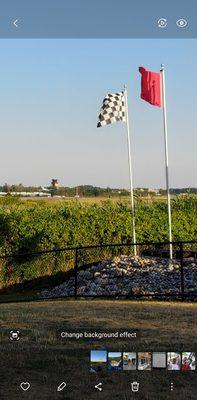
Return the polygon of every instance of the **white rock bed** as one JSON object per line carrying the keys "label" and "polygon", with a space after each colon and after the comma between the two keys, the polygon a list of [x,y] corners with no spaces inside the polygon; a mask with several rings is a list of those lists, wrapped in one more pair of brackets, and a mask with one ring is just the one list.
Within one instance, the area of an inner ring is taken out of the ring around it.
{"label": "white rock bed", "polygon": [[[181,282],[180,265],[177,261],[171,260],[161,259],[134,257],[122,255],[121,257],[116,257],[111,261],[104,261],[97,265],[93,265],[86,269],[78,271],[78,279],[77,294],[82,297],[85,296],[119,296],[148,295],[150,296],[156,294],[161,295],[166,293],[179,295]],[[74,276],[61,284],[51,289],[44,290],[38,294],[38,298],[42,299],[74,296]],[[197,291],[197,261],[187,261],[184,265],[184,277],[185,291],[191,294]]]}

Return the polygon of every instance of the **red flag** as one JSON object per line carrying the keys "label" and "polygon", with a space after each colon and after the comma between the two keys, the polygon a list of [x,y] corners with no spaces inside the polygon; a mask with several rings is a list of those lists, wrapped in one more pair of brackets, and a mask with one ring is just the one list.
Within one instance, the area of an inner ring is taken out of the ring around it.
{"label": "red flag", "polygon": [[153,105],[160,107],[162,107],[161,92],[161,78],[160,73],[149,71],[142,67],[139,67],[139,71],[142,75],[141,80],[141,98],[146,101]]}

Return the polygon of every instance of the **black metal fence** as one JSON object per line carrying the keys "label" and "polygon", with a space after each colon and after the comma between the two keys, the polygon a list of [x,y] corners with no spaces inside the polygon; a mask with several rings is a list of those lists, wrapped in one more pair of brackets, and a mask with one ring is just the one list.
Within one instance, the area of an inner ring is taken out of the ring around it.
{"label": "black metal fence", "polygon": [[[197,294],[197,241],[180,241],[178,242],[172,242],[173,248],[173,264],[170,263],[169,256],[169,248],[170,242],[151,242],[132,244],[134,243],[122,243],[72,247],[35,252],[31,253],[15,254],[0,256],[0,258],[7,266],[9,272],[9,266],[12,273],[19,273],[18,281],[27,281],[32,272],[32,268],[40,268],[40,272],[38,290],[42,294],[46,275],[51,277],[51,287],[47,289],[47,293],[46,298],[63,297],[74,297],[75,299],[83,297],[123,298],[139,298],[143,297],[152,298],[174,298],[183,300],[188,299],[196,300]],[[143,260],[147,260],[148,265],[140,266],[135,261],[134,254],[134,246],[136,246],[137,253]],[[127,259],[130,265],[134,262],[134,266],[131,265],[129,277],[121,267]],[[137,275],[140,281],[132,287]],[[108,280],[110,274],[113,269],[115,276]],[[89,275],[89,280],[82,278]],[[154,261],[152,266],[148,260]],[[100,282],[99,292],[98,289],[98,282]],[[65,287],[61,287],[65,282]],[[112,290],[114,285],[116,289]],[[92,286],[96,289],[92,290]]]}

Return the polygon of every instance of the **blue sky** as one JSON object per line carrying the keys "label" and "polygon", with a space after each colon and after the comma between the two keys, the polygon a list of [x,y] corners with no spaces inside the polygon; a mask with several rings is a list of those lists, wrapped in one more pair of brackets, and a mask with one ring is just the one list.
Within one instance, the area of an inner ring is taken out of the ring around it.
{"label": "blue sky", "polygon": [[98,350],[92,350],[91,353],[91,362],[106,362],[107,360],[107,353],[106,351]]}
{"label": "blue sky", "polygon": [[109,352],[108,354],[108,358],[114,358],[121,357],[122,353],[120,352]]}
{"label": "blue sky", "polygon": [[99,186],[129,187],[126,139],[126,128],[124,123],[119,123],[100,129],[96,129],[97,117],[105,93],[121,90],[126,82],[128,87],[129,97],[129,114],[132,138],[132,153],[134,186],[157,187],[165,187],[164,153],[162,115],[161,110],[140,100],[140,75],[137,70],[140,65],[153,70],[159,70],[161,62],[165,64],[167,97],[169,140],[170,187],[196,186],[196,152],[197,144],[196,133],[197,119],[196,104],[197,82],[196,78],[197,56],[197,40],[149,40],[130,39],[96,40],[24,40],[0,40],[1,61],[0,68],[1,73],[0,84],[0,133],[1,137],[0,182],[46,185],[50,183],[51,178],[58,178],[61,185],[72,186],[82,184],[90,184]]}

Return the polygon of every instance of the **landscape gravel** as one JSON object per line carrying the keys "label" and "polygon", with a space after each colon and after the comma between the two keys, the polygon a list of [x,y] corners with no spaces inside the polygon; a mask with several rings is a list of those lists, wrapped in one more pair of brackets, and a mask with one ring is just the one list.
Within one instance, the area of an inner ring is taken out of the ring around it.
{"label": "landscape gravel", "polygon": [[[181,283],[180,263],[175,260],[159,259],[143,257],[136,257],[123,255],[112,260],[107,260],[103,261],[99,264],[90,266],[86,269],[79,270],[78,275],[77,295],[82,297],[87,296],[91,297],[96,296],[122,296],[131,297],[135,295],[156,295],[161,296],[166,293],[170,294],[174,293],[179,295],[180,291]],[[74,287],[75,281],[74,277],[71,277],[61,284],[53,288],[45,290],[38,294],[38,298],[44,299],[51,298],[66,297],[73,296],[75,292]],[[184,282],[185,290],[191,294],[197,291],[197,262],[192,260],[188,260],[184,262]]]}

